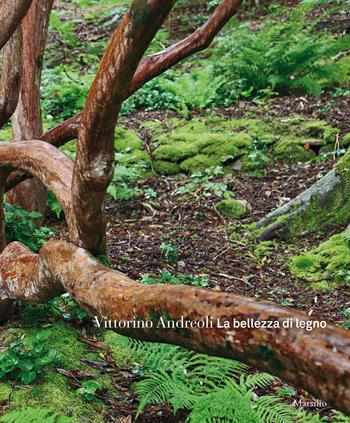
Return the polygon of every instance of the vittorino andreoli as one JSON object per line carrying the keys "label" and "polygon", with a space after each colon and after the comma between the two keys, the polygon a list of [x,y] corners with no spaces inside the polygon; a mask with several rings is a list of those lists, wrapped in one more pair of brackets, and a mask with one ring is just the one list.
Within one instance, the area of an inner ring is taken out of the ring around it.
{"label": "vittorino andreoli", "polygon": [[203,329],[208,328],[237,329],[241,328],[252,329],[268,328],[266,329],[292,328],[292,327],[304,329],[307,331],[320,327],[322,328],[326,326],[326,322],[322,321],[317,321],[293,319],[286,319],[282,321],[274,320],[258,320],[251,318],[244,320],[233,319],[231,320],[216,318],[215,319],[209,316],[207,316],[201,320],[187,320],[182,317],[177,320],[172,320],[159,317],[158,321],[148,320],[142,320],[134,318],[129,320],[111,320],[106,317],[102,317],[94,316],[94,322],[97,328],[104,329],[127,329],[162,328],[166,329],[189,328],[196,328]]}

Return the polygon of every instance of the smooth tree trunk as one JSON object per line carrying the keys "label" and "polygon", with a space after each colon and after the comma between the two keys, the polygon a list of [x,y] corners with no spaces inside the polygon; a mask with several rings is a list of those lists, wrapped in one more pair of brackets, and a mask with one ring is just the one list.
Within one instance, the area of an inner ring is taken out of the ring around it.
{"label": "smooth tree trunk", "polygon": [[3,58],[2,71],[0,83],[0,128],[5,125],[14,113],[18,103],[22,73],[22,33],[19,27],[13,34],[5,46],[3,52]]}
{"label": "smooth tree trunk", "polygon": [[[32,4],[27,15],[22,22],[23,43],[22,62],[23,73],[22,78],[19,99],[17,109],[13,117],[13,139],[22,141],[41,138],[43,134],[40,101],[40,89],[41,77],[47,34],[49,18],[53,4],[53,0],[33,0]],[[23,182],[7,194],[7,201],[29,211],[37,211],[44,212],[46,206],[47,196],[47,192],[45,186],[37,179],[34,178]]]}
{"label": "smooth tree trunk", "polygon": [[73,178],[72,193],[72,209],[75,220],[76,236],[72,239],[77,245],[81,246],[96,255],[106,255],[106,222],[104,210],[104,201],[107,188],[112,179],[114,170],[114,134],[118,115],[122,104],[130,88],[133,76],[141,59],[151,41],[174,4],[176,0],[153,0],[151,1],[134,1],[113,35],[102,59],[95,79],[90,90],[81,118],[78,137],[77,155]]}
{"label": "smooth tree trunk", "polygon": [[8,41],[19,26],[19,25],[22,20],[26,15],[32,3],[32,0],[2,0],[0,3],[0,51]]}

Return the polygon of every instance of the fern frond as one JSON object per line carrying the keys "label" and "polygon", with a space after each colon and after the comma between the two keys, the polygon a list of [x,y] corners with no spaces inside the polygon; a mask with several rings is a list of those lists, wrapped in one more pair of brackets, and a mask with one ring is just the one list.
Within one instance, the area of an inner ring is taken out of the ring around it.
{"label": "fern frond", "polygon": [[345,416],[345,415],[339,412],[338,411],[334,417],[333,416],[332,423],[350,423],[350,417]]}
{"label": "fern frond", "polygon": [[48,409],[41,409],[29,408],[19,411],[15,411],[7,413],[0,418],[0,422],[5,423],[37,423],[41,422],[50,423],[68,423],[72,422],[72,419],[67,417],[57,415],[52,411]]}
{"label": "fern frond", "polygon": [[294,408],[288,404],[282,403],[280,398],[271,396],[261,396],[256,399],[256,411],[264,423],[321,423],[325,421],[317,414],[308,413],[304,410],[296,408]]}
{"label": "fern frond", "polygon": [[258,416],[252,406],[251,395],[249,392],[241,392],[241,388],[233,382],[225,384],[227,385],[222,388],[214,391],[198,399],[187,421],[189,423],[223,422],[232,423],[232,422],[239,423],[263,423]]}
{"label": "fern frond", "polygon": [[172,378],[169,374],[162,370],[157,373],[151,372],[145,375],[147,378],[135,384],[135,391],[140,398],[140,402],[137,414],[141,412],[146,405],[155,404],[168,403],[173,391],[176,387],[176,385],[180,385],[182,381],[177,380],[175,384]]}
{"label": "fern frond", "polygon": [[250,389],[254,389],[258,387],[263,389],[267,387],[273,382],[274,378],[272,375],[265,373],[257,373],[246,376],[245,378],[241,383],[243,382],[244,386]]}

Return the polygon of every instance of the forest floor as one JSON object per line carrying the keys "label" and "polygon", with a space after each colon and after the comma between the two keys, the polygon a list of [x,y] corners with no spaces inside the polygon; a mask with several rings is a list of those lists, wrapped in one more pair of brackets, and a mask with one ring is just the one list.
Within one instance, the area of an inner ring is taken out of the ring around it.
{"label": "forest floor", "polygon": [[[180,197],[176,194],[177,190],[189,182],[189,178],[184,176],[168,177],[151,177],[142,183],[141,190],[152,188],[157,194],[156,199],[146,200],[141,196],[124,206],[110,199],[107,205],[107,212],[109,220],[109,240],[108,253],[114,267],[137,280],[144,274],[158,274],[165,270],[208,276],[210,288],[268,300],[305,310],[316,318],[324,317],[335,323],[341,323],[345,320],[338,312],[350,306],[350,293],[347,285],[340,286],[335,290],[323,292],[322,296],[306,282],[296,279],[288,270],[288,257],[305,251],[344,229],[338,225],[329,226],[324,233],[303,233],[300,238],[278,243],[268,251],[258,252],[257,243],[249,237],[246,228],[303,191],[332,168],[337,161],[333,157],[326,160],[294,164],[287,164],[276,161],[265,168],[263,175],[255,176],[242,172],[230,173],[215,179],[215,182],[227,182],[229,190],[235,192],[235,197],[247,201],[251,209],[249,215],[239,219],[227,220],[216,211],[214,198],[206,197],[201,194],[200,189]],[[281,97],[272,101],[267,110],[262,107],[259,118],[277,110],[279,116],[290,116],[295,113],[311,119],[324,119],[343,133],[350,132],[350,118],[347,112],[350,106],[350,99],[343,97],[335,100],[331,109],[324,111],[331,100],[327,95],[320,99]],[[138,129],[143,121],[164,119],[167,115],[157,112],[141,112],[122,121],[124,126]],[[250,102],[243,102],[239,106],[221,109],[217,112],[229,119],[242,116],[253,107],[258,115],[260,110]],[[169,269],[169,265],[163,262],[160,245],[165,242],[174,245],[180,254],[180,260]]]}
{"label": "forest floor", "polygon": [[[334,166],[336,159],[330,158],[325,160],[293,164],[275,162],[266,167],[260,176],[239,172],[231,172],[214,179],[216,183],[225,182],[236,198],[246,200],[250,207],[250,214],[238,219],[226,219],[218,213],[215,207],[216,198],[203,196],[200,187],[181,196],[177,195],[177,190],[189,183],[190,177],[182,175],[172,177],[158,176],[150,177],[139,183],[141,195],[135,199],[124,204],[108,199],[106,206],[108,221],[108,256],[113,267],[136,280],[152,277],[158,279],[163,272],[174,274],[189,274],[205,281],[206,288],[239,294],[303,310],[314,320],[325,320],[341,326],[346,320],[342,311],[350,308],[350,292],[347,284],[339,284],[336,289],[322,290],[316,289],[309,282],[295,277],[289,270],[289,258],[321,243],[331,236],[344,230],[344,226],[330,225],[325,232],[317,233],[304,233],[298,238],[275,242],[266,249],[260,249],[259,244],[249,234],[248,227],[274,209],[297,195],[326,173]],[[115,419],[116,415],[135,417],[138,401],[131,387],[139,378],[125,362],[116,360],[106,343],[101,342],[103,335],[92,328],[91,323],[70,323],[95,354],[103,353],[104,360],[80,360],[104,373],[108,371],[119,393],[116,397],[112,391],[101,392],[99,397],[107,406],[104,417],[108,421],[125,421]],[[275,99],[268,108],[279,110],[280,116],[286,116],[295,111],[311,118],[323,118],[346,133],[350,130],[349,118],[345,112],[349,99],[340,98],[330,112],[317,114],[317,110],[323,110],[330,99],[326,96],[318,100],[289,97]],[[170,408],[166,406],[150,406],[137,419],[141,422],[182,422],[185,416],[181,414],[172,415]],[[144,121],[156,120],[173,117],[175,112],[140,112],[122,120],[123,126],[137,130]],[[232,107],[216,111],[227,118],[238,117],[254,105],[248,102],[240,104],[239,109]],[[168,264],[160,246],[164,243],[172,246],[179,256],[175,263]],[[72,387],[79,386],[79,371],[73,369],[64,373]],[[309,398],[306,392],[293,389],[293,394],[288,398],[288,402]],[[332,410],[328,407],[315,407],[307,410],[328,416]],[[66,239],[66,227],[57,221],[56,228],[61,239]],[[285,385],[277,378],[269,390],[272,394]],[[150,189],[157,194],[155,198],[145,199],[142,193]]]}

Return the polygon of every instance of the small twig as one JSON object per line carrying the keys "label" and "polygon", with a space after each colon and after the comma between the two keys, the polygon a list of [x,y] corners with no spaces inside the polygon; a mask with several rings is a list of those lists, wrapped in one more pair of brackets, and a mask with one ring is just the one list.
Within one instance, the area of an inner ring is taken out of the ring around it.
{"label": "small twig", "polygon": [[334,159],[336,158],[336,154],[340,149],[339,135],[337,132],[336,137],[335,143],[334,147],[333,158]]}
{"label": "small twig", "polygon": [[236,280],[244,283],[251,287],[253,287],[253,285],[249,283],[249,282],[242,278],[238,278],[238,277],[228,275],[223,273],[219,273],[218,275],[228,279]]}
{"label": "small twig", "polygon": [[213,261],[215,261],[224,254],[230,249],[230,246],[227,247],[218,254],[218,255],[213,258]]}

